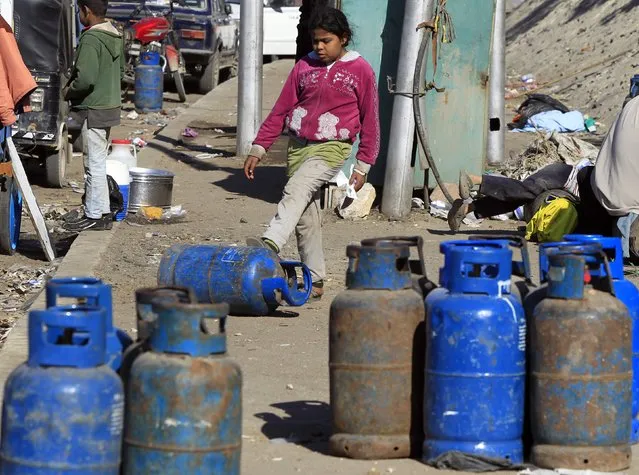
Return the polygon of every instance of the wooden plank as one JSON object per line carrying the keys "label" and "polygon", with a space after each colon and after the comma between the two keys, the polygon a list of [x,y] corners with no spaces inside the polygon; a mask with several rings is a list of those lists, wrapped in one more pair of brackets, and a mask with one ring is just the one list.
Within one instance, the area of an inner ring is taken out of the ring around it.
{"label": "wooden plank", "polygon": [[7,138],[6,142],[9,149],[13,171],[24,200],[26,202],[29,214],[48,261],[53,261],[56,256],[51,244],[45,222],[30,185],[25,171],[16,148],[11,138]]}

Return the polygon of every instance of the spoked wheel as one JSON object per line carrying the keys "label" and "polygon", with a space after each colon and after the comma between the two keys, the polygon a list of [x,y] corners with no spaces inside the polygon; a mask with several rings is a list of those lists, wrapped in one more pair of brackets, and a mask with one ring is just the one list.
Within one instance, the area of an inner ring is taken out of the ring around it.
{"label": "spoked wheel", "polygon": [[13,177],[6,177],[3,186],[0,187],[0,253],[7,255],[11,255],[15,253],[18,245],[20,233],[22,212],[22,196]]}

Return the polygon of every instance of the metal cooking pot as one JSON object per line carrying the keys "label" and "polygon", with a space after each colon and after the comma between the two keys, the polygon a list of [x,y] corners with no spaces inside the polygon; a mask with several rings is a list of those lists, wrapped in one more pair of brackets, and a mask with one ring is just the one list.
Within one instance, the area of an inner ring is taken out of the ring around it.
{"label": "metal cooking pot", "polygon": [[130,183],[128,213],[136,213],[140,207],[144,207],[151,206],[166,209],[171,208],[174,174],[166,170],[142,168],[136,167],[129,170],[131,181]]}

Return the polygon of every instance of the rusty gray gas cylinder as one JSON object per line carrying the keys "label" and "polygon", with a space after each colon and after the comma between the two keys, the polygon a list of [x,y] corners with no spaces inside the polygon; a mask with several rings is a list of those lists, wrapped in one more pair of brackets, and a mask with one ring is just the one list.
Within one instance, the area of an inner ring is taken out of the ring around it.
{"label": "rusty gray gas cylinder", "polygon": [[421,296],[413,287],[409,262],[410,250],[406,243],[379,240],[348,247],[349,266],[347,272],[347,289],[335,298],[330,309],[329,342],[330,394],[333,434],[329,443],[331,455],[361,459],[401,458],[418,454],[423,437],[422,413],[425,306]]}

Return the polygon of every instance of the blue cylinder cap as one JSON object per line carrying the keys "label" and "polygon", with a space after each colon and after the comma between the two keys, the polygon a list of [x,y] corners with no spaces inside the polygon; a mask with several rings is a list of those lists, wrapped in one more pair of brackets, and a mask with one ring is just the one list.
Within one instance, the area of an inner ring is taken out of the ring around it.
{"label": "blue cylinder cap", "polygon": [[601,251],[601,246],[599,243],[591,242],[559,241],[560,242],[554,242],[544,243],[539,245],[539,258],[540,280],[543,284],[548,280],[547,275],[549,267],[548,254],[552,251],[558,249],[565,249],[567,252],[574,251],[582,253],[592,253]]}
{"label": "blue cylinder cap", "polygon": [[400,290],[412,287],[412,276],[410,268],[410,249],[407,243],[385,241],[381,241],[369,244],[353,245],[347,246],[347,256],[349,260],[346,279],[346,285],[348,289],[374,290]]}
{"label": "blue cylinder cap", "polygon": [[[586,276],[586,271],[605,269],[596,283],[596,289],[615,295],[607,258],[600,245],[595,246],[584,245],[585,249],[577,249],[573,246],[566,246],[549,250],[547,256],[549,265],[547,270],[548,284],[548,297],[560,299],[583,299],[585,286],[587,285]],[[604,281],[607,285],[603,285]]]}
{"label": "blue cylinder cap", "polygon": [[440,272],[440,284],[453,293],[485,294],[493,296],[499,296],[503,294],[510,294],[512,270],[512,253],[507,242],[482,240],[470,241],[450,241],[440,244],[440,251],[444,256],[444,266]]}
{"label": "blue cylinder cap", "polygon": [[[157,326],[149,340],[151,349],[158,352],[189,355],[193,357],[201,357],[216,354],[224,354],[226,350],[226,337],[225,324],[229,309],[229,304],[188,304],[173,302],[158,302],[152,304],[153,311],[157,316]],[[215,319],[218,325],[217,333],[211,333],[205,319]]]}
{"label": "blue cylinder cap", "polygon": [[106,364],[106,329],[107,311],[102,308],[74,306],[68,307],[52,307],[45,310],[34,310],[29,313],[29,333],[28,337],[29,345],[28,366],[44,366],[86,368],[96,367]]}
{"label": "blue cylinder cap", "polygon": [[112,290],[110,285],[95,277],[57,277],[52,279],[47,283],[46,290],[46,304],[47,308],[57,306],[59,298],[68,298],[81,299],[85,300],[87,306],[105,308],[107,313],[106,332],[113,332],[113,323],[111,314],[112,310]]}
{"label": "blue cylinder cap", "polygon": [[601,235],[587,235],[574,234],[564,236],[564,241],[588,242],[599,243],[608,257],[612,278],[616,280],[624,280],[623,253],[622,241],[620,237],[605,237]]}

